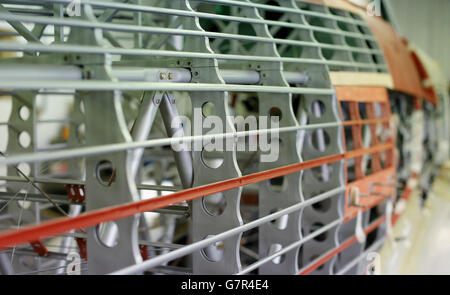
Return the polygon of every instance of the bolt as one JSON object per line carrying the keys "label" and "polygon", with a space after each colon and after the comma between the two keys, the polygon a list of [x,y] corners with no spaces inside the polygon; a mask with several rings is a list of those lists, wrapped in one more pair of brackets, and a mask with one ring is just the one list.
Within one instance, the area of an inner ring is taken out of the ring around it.
{"label": "bolt", "polygon": [[160,80],[164,80],[166,78],[166,74],[162,72],[160,74]]}
{"label": "bolt", "polygon": [[172,80],[174,78],[174,74],[170,72],[168,74],[168,80]]}

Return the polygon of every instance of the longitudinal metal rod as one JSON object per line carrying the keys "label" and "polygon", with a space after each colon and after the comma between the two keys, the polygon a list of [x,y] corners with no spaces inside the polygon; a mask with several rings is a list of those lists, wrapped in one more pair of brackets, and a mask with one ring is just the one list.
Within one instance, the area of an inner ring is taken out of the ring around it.
{"label": "longitudinal metal rod", "polygon": [[[0,64],[0,79],[12,79],[26,83],[33,79],[39,80],[62,81],[78,81],[82,80],[82,69],[76,66],[60,65],[12,64]],[[192,74],[190,70],[183,68],[154,68],[122,67],[118,66],[113,68],[111,75],[121,81],[135,81],[158,82],[185,83],[190,83],[192,79]],[[245,70],[231,70],[221,69],[220,73],[226,84],[252,85],[257,84],[261,81],[261,75],[257,71]],[[298,72],[291,72],[285,71],[284,77],[289,84],[303,84],[307,82],[308,78],[305,74]],[[62,120],[41,120],[36,123],[45,123],[62,122]]]}
{"label": "longitudinal metal rod", "polygon": [[[68,179],[52,178],[37,178],[29,177],[32,181],[36,183],[49,184],[74,185],[83,185],[86,183],[81,180]],[[142,190],[170,191],[178,191],[182,189],[181,187],[177,186],[167,186],[157,185],[137,184],[137,189]],[[0,180],[11,182],[29,182],[25,179],[20,177],[10,176],[0,176]]]}
{"label": "longitudinal metal rod", "polygon": [[[189,254],[193,252],[206,247],[216,242],[221,241],[230,237],[252,229],[288,214],[289,214],[333,196],[345,191],[345,187],[339,187],[302,202],[294,205],[287,208],[245,224],[223,232],[214,236],[205,239],[186,246],[184,247],[148,260],[142,263],[127,267],[110,274],[120,275],[140,273],[166,262]],[[337,220],[334,226],[342,222],[342,220]],[[319,234],[320,229],[312,234]]]}
{"label": "longitudinal metal rod", "polygon": [[[200,0],[203,2],[207,2],[232,6],[257,8],[265,10],[286,13],[314,16],[320,18],[338,20],[342,22],[360,25],[366,27],[367,25],[364,21],[352,20],[341,16],[335,15],[322,14],[313,11],[270,5],[261,4],[252,2],[248,3],[244,2],[220,0]],[[150,10],[146,7],[129,4],[107,2],[103,2],[87,0],[81,0],[81,3],[91,5],[98,8],[113,8],[121,10],[125,10],[145,12],[151,12],[158,13],[159,9],[164,9],[159,13],[171,14],[169,10],[174,10],[174,15],[185,16],[197,16],[206,14],[202,13],[195,15],[189,14],[185,11],[172,9],[156,8],[157,10]],[[43,2],[69,4],[72,0],[40,0]],[[182,12],[186,12],[185,14],[181,14]]]}
{"label": "longitudinal metal rod", "polygon": [[333,95],[334,91],[331,89],[307,88],[299,87],[263,86],[247,85],[212,84],[202,83],[180,83],[158,82],[118,82],[95,80],[66,81],[33,80],[26,83],[13,79],[0,79],[0,89],[37,90],[44,88],[58,88],[60,89],[67,88],[90,91],[106,91],[110,90],[131,91],[178,91],[212,92],[216,91],[221,92],[227,91],[232,92],[250,92],[269,93],[298,94]]}
{"label": "longitudinal metal rod", "polygon": [[[0,192],[0,200],[6,200],[8,201],[13,199],[18,201],[23,200],[29,201],[32,202],[49,202],[47,198],[46,198],[40,194],[28,193],[23,193],[17,192],[19,193]],[[69,204],[73,203],[68,199],[68,197],[64,195],[48,194],[48,195],[55,203],[62,204]]]}
{"label": "longitudinal metal rod", "polygon": [[10,22],[29,22],[37,24],[74,27],[94,29],[95,28],[112,31],[121,32],[159,34],[178,36],[183,36],[204,37],[222,39],[255,42],[278,44],[282,44],[303,47],[312,47],[333,50],[345,51],[378,55],[382,56],[383,52],[378,49],[370,49],[331,44],[319,43],[286,39],[282,39],[225,33],[179,29],[155,27],[146,27],[135,25],[131,25],[83,21],[75,19],[65,19],[37,16],[24,16],[0,13],[0,20],[4,20]]}
{"label": "longitudinal metal rod", "polygon": [[10,14],[0,13],[0,19],[10,22],[28,22],[45,25],[64,26],[94,29],[95,28],[112,31],[121,32],[159,34],[178,36],[184,36],[203,37],[224,39],[244,41],[291,45],[293,46],[314,47],[333,50],[337,50],[364,53],[370,54],[383,55],[382,51],[378,49],[369,49],[339,45],[301,41],[285,39],[281,39],[226,33],[222,33],[203,31],[173,29],[169,28],[151,27],[144,27],[136,25],[130,25],[106,23],[64,19],[41,16],[23,16]]}
{"label": "longitudinal metal rod", "polygon": [[[179,249],[185,246],[181,244],[167,243],[159,242],[155,242],[144,240],[140,240],[138,241],[140,245],[144,245],[151,246],[159,248],[175,249]],[[80,238],[86,239],[86,234],[81,233],[77,232],[73,232],[71,233],[61,234],[57,236]]]}
{"label": "longitudinal metal rod", "polygon": [[277,132],[281,133],[286,132],[291,132],[301,130],[312,130],[320,128],[326,128],[337,127],[341,125],[340,122],[334,122],[330,123],[326,123],[316,124],[285,127],[274,129],[264,129],[256,130],[204,135],[157,139],[139,142],[130,142],[114,144],[108,144],[97,146],[83,147],[75,149],[62,150],[50,152],[44,152],[24,154],[15,156],[10,156],[6,158],[0,158],[0,165],[11,165],[23,162],[34,162],[34,163],[46,161],[81,157],[107,153],[111,153],[126,150],[141,148],[145,148],[178,144],[181,142],[195,142],[204,140],[234,138],[265,134],[273,132]]}
{"label": "longitudinal metal rod", "polygon": [[[236,16],[215,14],[202,12],[182,10],[160,7],[145,6],[132,4],[116,3],[109,3],[94,1],[83,1],[97,8],[105,8],[107,9],[112,8],[124,11],[133,11],[145,13],[149,13],[164,14],[176,16],[195,17],[217,20],[228,21],[232,21],[241,23],[262,24],[270,26],[276,26],[297,29],[309,30],[333,34],[340,36],[345,36],[375,41],[376,39],[372,36],[354,32],[340,31],[333,30],[328,28],[309,25],[261,19],[255,19]],[[67,1],[49,0],[49,2],[69,3]],[[322,17],[327,18],[326,15],[319,15]],[[349,21],[346,17],[345,21]],[[307,14],[308,10],[304,13]],[[99,20],[103,22],[103,19]]]}
{"label": "longitudinal metal rod", "polygon": [[130,49],[110,47],[100,47],[80,45],[46,45],[27,43],[26,44],[13,42],[0,42],[0,50],[5,51],[61,53],[97,54],[131,55],[135,56],[158,57],[191,58],[209,59],[230,60],[250,62],[254,61],[258,62],[281,62],[297,64],[316,64],[333,66],[352,67],[376,69],[380,69],[387,70],[387,65],[383,64],[363,63],[339,61],[305,58],[271,57],[263,56],[225,54],[172,51],[164,50],[138,49]]}

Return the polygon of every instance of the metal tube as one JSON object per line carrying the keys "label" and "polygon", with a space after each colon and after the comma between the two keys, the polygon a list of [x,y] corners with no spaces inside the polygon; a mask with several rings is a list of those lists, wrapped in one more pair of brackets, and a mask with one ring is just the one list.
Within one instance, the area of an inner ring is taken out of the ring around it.
{"label": "metal tube", "polygon": [[[148,260],[142,263],[127,267],[112,273],[111,274],[119,275],[139,273],[168,261],[187,255],[195,251],[206,247],[214,243],[252,229],[288,214],[292,213],[306,207],[314,204],[339,193],[345,191],[345,187],[340,187],[321,194],[317,196],[279,211],[243,225],[239,226],[216,235],[194,243],[160,256]],[[337,221],[342,222],[342,219]]]}
{"label": "metal tube", "polygon": [[20,64],[0,64],[0,79],[9,79],[20,80],[24,81],[32,79],[55,80],[82,80],[82,72],[80,68],[75,66],[59,65],[41,65],[27,64],[27,65],[18,63]]}
{"label": "metal tube", "polygon": [[[166,131],[168,136],[172,138],[177,135],[184,135],[183,127],[180,125],[174,127],[172,124],[174,119],[179,117],[177,107],[175,100],[170,98],[167,94],[164,94],[161,102],[160,109]],[[190,150],[189,152],[188,148],[186,144],[184,145],[185,149],[184,150],[176,151],[173,150],[174,159],[177,167],[183,188],[188,188],[192,186],[193,178],[193,165]]]}
{"label": "metal tube", "polygon": [[252,61],[269,62],[282,62],[300,64],[317,64],[333,66],[342,66],[388,70],[387,65],[383,64],[371,64],[352,62],[338,61],[315,59],[275,57],[244,55],[225,54],[171,51],[165,50],[137,49],[131,49],[108,47],[100,47],[80,45],[58,45],[26,44],[11,42],[0,42],[0,51],[7,51],[45,52],[62,53],[98,54],[106,54],[144,56],[159,56],[185,58],[215,59],[226,60],[234,60],[250,62]]}
{"label": "metal tube", "polygon": [[121,81],[140,81],[155,82],[159,82],[163,80],[170,80],[170,82],[180,82],[189,83],[192,77],[191,72],[187,69],[182,68],[176,69],[172,68],[159,68],[161,69],[153,68],[124,67],[114,67],[111,75]]}
{"label": "metal tube", "polygon": [[[75,66],[51,65],[20,64],[15,65],[6,64],[0,66],[0,79],[11,79],[22,80],[27,83],[30,79],[49,80],[82,80],[82,72],[80,68]],[[114,67],[111,73],[113,78],[117,78],[120,81],[136,81],[157,82],[188,83],[192,80],[192,75],[190,70],[183,68],[150,68],[128,67]],[[235,70],[228,70],[224,69],[219,71],[226,84],[237,84],[246,85],[259,84],[261,79],[260,75],[257,71]],[[288,83],[293,84],[303,84],[308,81],[308,77],[304,74],[300,72],[283,72]],[[70,120],[41,120],[36,123],[70,123]]]}
{"label": "metal tube", "polygon": [[[151,130],[158,109],[158,105],[154,103],[153,99],[155,94],[154,92],[145,92],[143,96],[141,105],[139,109],[139,113],[133,126],[131,133],[133,140],[138,142],[147,140]],[[144,149],[143,148],[139,149],[134,149],[131,164],[131,173],[136,180],[138,170],[141,162]]]}
{"label": "metal tube", "polygon": [[[36,163],[46,161],[80,157],[115,152],[132,149],[162,146],[177,144],[181,141],[184,142],[192,142],[215,139],[237,138],[241,137],[265,134],[266,133],[275,132],[274,129],[258,129],[260,130],[243,131],[218,134],[212,134],[196,136],[189,136],[173,138],[156,139],[140,142],[129,142],[114,144],[108,144],[97,146],[83,147],[75,149],[62,150],[50,152],[46,152],[23,154],[15,156],[9,156],[6,158],[0,158],[0,165],[9,165],[18,164],[22,162],[34,162]],[[333,122],[331,123],[326,123],[306,125],[286,127],[275,129],[279,133],[296,131],[301,130],[309,130],[321,128],[337,127],[341,125],[339,122]]]}
{"label": "metal tube", "polygon": [[[19,193],[0,192],[0,200],[6,200],[8,201],[12,199],[19,200],[23,200],[35,202],[49,202],[49,200],[40,194],[28,193],[23,193],[17,192]],[[55,202],[61,204],[71,204],[71,202],[66,195],[59,195],[49,194],[49,197]]]}
{"label": "metal tube", "polygon": [[227,84],[257,84],[259,83],[261,79],[259,73],[255,71],[233,70],[220,70],[220,74]]}
{"label": "metal tube", "polygon": [[[29,177],[30,180],[35,183],[42,183],[68,185],[84,185],[85,183],[84,181],[71,179],[65,179],[53,178],[49,179],[45,178],[37,178]],[[174,191],[178,191],[182,189],[181,187],[177,186],[167,186],[157,185],[137,184],[137,188],[141,190]],[[2,180],[10,182],[22,182],[27,183],[29,182],[26,178],[11,176],[0,176],[0,181]]]}
{"label": "metal tube", "polygon": [[37,90],[44,88],[71,88],[79,90],[94,91],[106,91],[110,90],[131,91],[142,91],[146,90],[151,91],[178,91],[213,92],[222,92],[226,91],[233,92],[247,92],[268,93],[291,94],[300,94],[329,95],[333,95],[334,91],[329,88],[313,88],[293,87],[271,86],[239,85],[218,84],[198,83],[181,83],[159,82],[124,82],[102,81],[89,80],[75,81],[60,81],[38,80],[27,81],[27,83],[13,79],[0,79],[0,89]]}

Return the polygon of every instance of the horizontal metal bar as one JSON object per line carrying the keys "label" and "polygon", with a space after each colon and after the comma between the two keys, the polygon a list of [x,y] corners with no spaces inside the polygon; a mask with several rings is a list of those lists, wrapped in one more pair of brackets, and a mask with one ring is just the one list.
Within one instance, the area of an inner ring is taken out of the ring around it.
{"label": "horizontal metal bar", "polygon": [[[65,185],[69,184],[78,185],[84,185],[84,181],[78,180],[68,179],[50,178],[52,179],[43,178],[39,178],[29,177],[30,180],[35,183],[52,184],[58,184]],[[12,182],[20,182],[25,183],[29,182],[28,180],[22,177],[14,176],[0,176],[0,180],[2,180]]]}
{"label": "horizontal metal bar", "polygon": [[181,206],[173,205],[165,208],[154,210],[150,212],[154,212],[164,214],[179,215],[187,217],[189,216],[189,207],[187,206]]}
{"label": "horizontal metal bar", "polygon": [[[170,243],[158,242],[149,241],[143,240],[139,240],[138,242],[140,246],[141,245],[149,246],[153,247],[169,249],[178,249],[183,247],[186,245]],[[78,238],[86,239],[86,234],[78,232],[74,232],[70,233],[66,233],[57,235],[60,236]]]}
{"label": "horizontal metal bar", "polygon": [[[71,120],[72,119],[49,119],[47,120],[39,120],[35,122],[38,124],[58,124],[60,123],[65,124],[69,124],[75,121]],[[0,67],[0,73],[3,70],[1,66]]]}
{"label": "horizontal metal bar", "polygon": [[0,51],[7,51],[41,52],[66,53],[95,54],[131,55],[135,56],[158,57],[191,58],[208,59],[231,60],[251,62],[253,61],[268,62],[282,62],[300,64],[314,64],[334,66],[351,67],[374,69],[379,69],[388,70],[387,66],[384,64],[362,63],[341,61],[336,61],[320,59],[291,58],[283,57],[274,57],[246,55],[204,53],[180,51],[157,50],[145,49],[130,49],[110,47],[100,47],[80,45],[65,45],[61,44],[45,45],[32,43],[0,42]]}
{"label": "horizontal metal bar", "polygon": [[105,153],[110,153],[140,148],[146,148],[176,144],[181,142],[188,143],[214,139],[216,140],[230,138],[236,138],[256,135],[267,134],[271,132],[276,132],[280,133],[287,132],[292,132],[300,130],[312,130],[316,129],[336,127],[340,126],[340,122],[334,122],[330,123],[326,123],[285,127],[274,129],[263,129],[247,131],[243,131],[218,134],[212,134],[197,136],[190,136],[156,139],[139,142],[129,142],[114,144],[108,144],[96,146],[82,147],[74,149],[63,150],[51,152],[44,152],[24,154],[13,156],[9,156],[6,158],[0,158],[0,165],[9,165],[18,164],[22,162],[32,162],[34,163],[46,161],[81,157],[95,155]]}
{"label": "horizontal metal bar", "polygon": [[12,22],[26,22],[38,24],[49,24],[59,26],[67,26],[92,29],[95,28],[111,31],[137,33],[160,34],[178,36],[205,37],[212,38],[253,42],[290,45],[294,46],[309,47],[350,52],[365,53],[375,55],[383,55],[382,51],[378,49],[370,49],[346,46],[347,45],[336,45],[325,43],[318,43],[303,41],[286,39],[282,39],[227,33],[213,32],[181,29],[177,29],[157,27],[146,27],[135,25],[129,25],[110,23],[84,21],[76,19],[66,19],[38,16],[24,16],[0,13],[0,20]]}
{"label": "horizontal metal bar", "polygon": [[105,91],[109,90],[132,91],[140,90],[157,91],[170,91],[221,92],[227,91],[232,92],[250,92],[269,93],[302,94],[333,95],[334,91],[330,89],[307,88],[295,87],[267,86],[218,84],[196,83],[179,83],[157,82],[121,82],[94,80],[70,81],[31,80],[26,83],[13,79],[0,79],[0,89],[37,90],[44,88],[51,89],[51,88],[62,89],[66,88],[89,91]]}
{"label": "horizontal metal bar", "polygon": [[[195,11],[181,10],[170,8],[145,6],[127,3],[108,3],[96,1],[82,1],[94,7],[108,9],[113,8],[118,10],[160,14],[164,14],[176,16],[192,17],[196,17],[215,20],[232,21],[242,23],[263,24],[271,26],[277,26],[298,29],[309,30],[345,36],[370,40],[377,40],[372,36],[359,33],[350,32],[333,30],[328,28],[302,24],[268,20],[262,19],[255,19],[236,16],[215,14]],[[50,2],[55,2],[67,4],[70,0],[43,0]]]}
{"label": "horizontal metal bar", "polygon": [[142,240],[139,240],[139,244],[142,245],[150,246],[159,248],[170,249],[179,249],[185,247],[185,245],[169,243],[155,242],[146,241]]}
{"label": "horizontal metal bar", "polygon": [[[252,229],[288,214],[295,212],[303,208],[314,204],[346,190],[343,186],[329,191],[307,200],[301,203],[296,204],[272,214],[266,216],[234,228],[197,242],[191,244],[184,247],[148,260],[142,263],[127,267],[110,274],[121,275],[139,273],[168,261],[187,255],[193,252],[206,247],[216,242],[221,241],[244,232]],[[332,223],[334,227],[343,221],[340,219]],[[315,234],[321,234],[316,231]]]}
{"label": "horizontal metal bar", "polygon": [[191,268],[180,267],[168,266],[159,266],[149,270],[147,271],[151,272],[162,273],[170,275],[192,275],[193,273]]}
{"label": "horizontal metal bar", "polygon": [[[40,194],[32,193],[18,193],[0,192],[0,200],[10,201],[12,200],[16,201],[39,202],[47,203],[50,201]],[[186,217],[189,217],[189,208],[186,206],[177,206],[173,205],[165,208],[149,211],[147,212],[153,212],[163,214],[178,215]],[[55,202],[61,204],[65,204],[69,205],[73,204],[80,205],[85,205],[85,201],[81,202],[74,203],[69,199],[67,195],[49,194],[48,196]],[[7,216],[3,219],[8,219],[12,216]]]}
{"label": "horizontal metal bar", "polygon": [[[25,249],[18,249],[14,250],[14,252],[16,255],[33,256],[45,258],[50,259],[55,259],[66,260],[68,255],[68,253],[55,252],[49,251],[47,255],[43,256],[39,255],[33,250],[24,248]],[[3,253],[12,252],[13,250],[11,249],[12,250],[7,250],[1,252]]]}
{"label": "horizontal metal bar", "polygon": [[[41,80],[60,81],[77,81],[82,80],[82,70],[80,67],[63,65],[50,65],[24,64],[17,64],[13,65],[9,64],[0,65],[0,79],[12,79],[26,83],[33,79]],[[192,75],[190,70],[183,68],[150,68],[128,67],[114,67],[110,75],[120,81],[138,81],[153,82],[190,83],[192,79]],[[230,70],[222,69],[220,73],[226,84],[258,84],[261,79],[260,73],[256,71],[244,70]],[[289,84],[303,84],[307,82],[308,78],[305,74],[298,72],[284,72],[284,77]],[[37,123],[49,123],[60,122],[61,120],[42,120]],[[70,124],[70,119],[65,121]]]}
{"label": "horizontal metal bar", "polygon": [[[51,179],[47,178],[39,178],[29,177],[31,181],[35,183],[50,184],[73,185],[85,185],[85,182],[81,180],[68,179],[52,178]],[[141,184],[137,184],[136,187],[140,190],[146,190],[169,191],[178,191],[182,189],[180,186],[169,186],[155,185]],[[29,181],[22,177],[12,176],[0,176],[0,181],[2,180],[10,182],[17,182],[26,183]]]}
{"label": "horizontal metal bar", "polygon": [[80,68],[76,66],[64,65],[42,65],[29,64],[25,65],[23,64],[18,63],[14,64],[0,64],[0,79],[28,80],[32,79],[53,80],[82,80],[82,72]]}
{"label": "horizontal metal bar", "polygon": [[60,143],[58,144],[53,144],[48,146],[36,148],[35,151],[38,152],[50,151],[61,150],[69,146],[68,144],[64,143]]}
{"label": "horizontal metal bar", "polygon": [[[32,193],[23,193],[19,192],[15,193],[4,192],[0,192],[0,200],[4,200],[8,201],[13,199],[17,201],[44,202],[46,203],[50,201],[49,200],[40,194]],[[68,199],[69,198],[65,195],[48,194],[49,197],[55,202],[61,204],[69,204],[73,203]]]}
{"label": "horizontal metal bar", "polygon": [[14,217],[10,214],[2,214],[4,215],[0,215],[0,221],[4,220],[8,220],[13,218]]}

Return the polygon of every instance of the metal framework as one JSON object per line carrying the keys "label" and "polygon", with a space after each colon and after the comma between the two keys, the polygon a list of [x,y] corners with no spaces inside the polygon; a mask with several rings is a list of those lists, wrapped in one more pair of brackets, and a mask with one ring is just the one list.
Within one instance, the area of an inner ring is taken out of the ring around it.
{"label": "metal framework", "polygon": [[[181,274],[366,274],[364,255],[381,247],[391,226],[398,185],[421,171],[420,151],[412,151],[413,159],[400,149],[401,166],[397,164],[398,142],[396,119],[404,115],[401,104],[413,104],[413,98],[396,99],[385,87],[333,86],[329,72],[389,74],[389,66],[369,23],[360,14],[341,9],[294,0],[162,0],[80,1],[64,0],[16,1],[0,0],[0,19],[11,25],[15,32],[0,33],[14,41],[0,41],[0,52],[15,52],[17,56],[0,59],[0,90],[12,100],[9,121],[0,124],[8,130],[8,141],[0,162],[7,170],[0,180],[4,181],[0,222],[5,229],[0,235],[0,269],[2,273],[65,273],[69,255],[76,253],[82,258],[81,273],[108,274],[174,273]],[[43,96],[52,99],[70,98],[73,106],[68,119],[41,119],[37,100]],[[38,136],[46,124],[63,124],[67,132],[63,144],[41,147]],[[185,125],[172,123],[181,115],[195,122],[197,109],[203,121],[214,115],[222,119],[222,127],[204,125],[193,136]],[[256,129],[237,130],[229,115],[250,115],[269,116],[272,125],[259,124]],[[259,143],[278,141],[279,151],[276,161],[265,161],[271,150],[243,151],[237,147],[241,141],[247,149],[252,140]],[[422,133],[405,125],[400,131],[401,141],[410,141],[409,132]],[[162,233],[156,234],[147,212],[155,213]],[[220,141],[226,150],[210,152],[207,145]],[[62,164],[64,173],[49,173],[48,169]],[[196,147],[193,151],[172,148],[178,144]],[[404,195],[416,186],[410,181]],[[145,196],[149,192],[155,192],[150,200]],[[30,260],[12,259],[15,255]]]}

